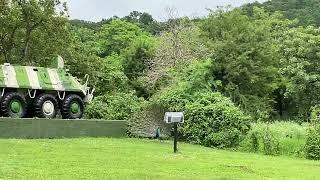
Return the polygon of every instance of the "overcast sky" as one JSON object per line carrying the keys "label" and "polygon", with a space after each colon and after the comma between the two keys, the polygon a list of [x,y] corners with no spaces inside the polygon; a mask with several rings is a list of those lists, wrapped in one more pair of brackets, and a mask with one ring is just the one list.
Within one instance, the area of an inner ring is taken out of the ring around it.
{"label": "overcast sky", "polygon": [[165,20],[167,17],[166,9],[174,7],[180,16],[190,16],[194,17],[203,16],[208,14],[207,8],[214,9],[218,6],[225,6],[230,5],[233,7],[237,7],[243,4],[258,1],[262,2],[267,0],[67,0],[71,19],[79,19],[91,21],[99,21],[104,18],[104,20],[115,15],[122,17],[127,15],[134,10],[142,12],[149,12],[152,16],[158,20]]}

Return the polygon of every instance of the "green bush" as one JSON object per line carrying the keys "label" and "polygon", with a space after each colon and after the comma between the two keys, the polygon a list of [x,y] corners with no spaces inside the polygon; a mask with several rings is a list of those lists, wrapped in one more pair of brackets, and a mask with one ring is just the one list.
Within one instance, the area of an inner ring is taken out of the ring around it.
{"label": "green bush", "polygon": [[315,124],[319,124],[320,123],[319,119],[320,115],[320,107],[319,105],[315,105],[317,106],[313,106],[311,109],[310,118],[311,123]]}
{"label": "green bush", "polygon": [[269,155],[279,155],[280,151],[280,144],[278,139],[276,139],[268,127],[264,132],[262,135],[262,140],[263,144],[264,154]]}
{"label": "green bush", "polygon": [[300,125],[296,123],[290,122],[276,122],[272,123],[256,123],[252,124],[252,128],[248,133],[245,139],[241,143],[239,149],[241,151],[251,152],[255,152],[272,155],[284,155],[300,157],[304,157],[304,148],[306,140],[306,136],[308,127],[308,124],[304,124]]}
{"label": "green bush", "polygon": [[128,120],[135,112],[140,111],[141,107],[141,106],[144,102],[143,98],[139,98],[133,93],[113,93],[115,94],[111,94],[103,96],[99,96],[94,99],[94,100],[86,109],[85,117],[91,119],[95,119],[116,120]]}
{"label": "green bush", "polygon": [[315,127],[310,128],[308,132],[306,141],[305,150],[305,154],[307,159],[316,160],[320,160],[320,128],[319,126],[315,126]]}
{"label": "green bush", "polygon": [[181,138],[188,142],[195,143],[210,147],[227,148],[237,147],[243,138],[250,129],[250,117],[245,115],[230,99],[217,92],[211,92],[218,83],[214,81],[210,70],[211,65],[211,61],[197,61],[188,67],[180,72],[172,72],[176,77],[167,87],[162,89],[151,98],[148,104],[130,123],[129,128],[130,134],[141,136],[150,135],[154,134],[156,128],[160,127],[166,132],[170,132],[170,127],[163,125],[163,120],[164,112],[169,111],[176,111],[185,112],[185,124],[180,126],[179,131]]}
{"label": "green bush", "polygon": [[139,137],[149,137],[155,135],[155,129],[161,128],[161,135],[166,137],[170,136],[171,128],[163,122],[164,113],[168,111],[185,111],[187,103],[192,103],[196,98],[194,94],[197,92],[211,92],[211,83],[206,82],[207,80],[212,81],[212,76],[208,69],[212,63],[209,61],[195,61],[193,64],[186,68],[179,70],[171,71],[170,75],[158,82],[159,84],[155,85],[155,89],[162,87],[160,90],[151,97],[148,103],[143,106],[141,111],[135,113],[129,121],[128,131],[130,136]]}
{"label": "green bush", "polygon": [[280,144],[279,140],[275,137],[272,131],[267,127],[261,131],[257,131],[257,129],[254,129],[249,132],[245,138],[241,143],[240,150],[248,151],[249,152],[253,152],[258,153],[256,152],[261,152],[266,155],[279,155],[280,153]]}
{"label": "green bush", "polygon": [[251,152],[258,152],[260,148],[260,136],[259,132],[252,130],[253,131],[249,131],[245,139],[241,144],[242,147],[245,147],[244,151],[245,150]]}
{"label": "green bush", "polygon": [[128,131],[128,135],[131,137],[155,137],[156,135],[156,131],[159,127],[160,129],[160,137],[162,138],[166,138],[170,137],[171,126],[165,123],[163,119],[164,115],[167,110],[161,106],[156,105],[149,103],[145,103],[147,104],[144,104],[140,111],[137,112],[133,114],[133,116],[128,119],[128,125],[127,127]]}
{"label": "green bush", "polygon": [[210,147],[227,148],[237,147],[250,128],[250,118],[243,113],[239,108],[232,103],[230,99],[225,97],[219,93],[200,93],[193,96],[194,101],[187,104],[185,108],[185,117],[186,115],[185,124],[180,128],[180,132],[184,138],[188,141]]}

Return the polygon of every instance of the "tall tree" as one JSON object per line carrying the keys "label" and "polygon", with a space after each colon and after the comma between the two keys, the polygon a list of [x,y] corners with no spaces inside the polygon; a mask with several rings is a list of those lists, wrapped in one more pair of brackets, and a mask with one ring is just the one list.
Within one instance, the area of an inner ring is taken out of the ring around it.
{"label": "tall tree", "polygon": [[202,28],[204,32],[204,36],[208,38],[208,45],[213,53],[212,59],[213,63],[213,74],[216,81],[216,89],[226,95],[232,98],[234,102],[238,103],[246,110],[253,113],[259,117],[263,117],[271,112],[272,108],[272,93],[277,87],[278,80],[281,75],[278,72],[280,56],[278,52],[278,43],[277,38],[281,32],[287,30],[287,25],[286,21],[281,20],[278,14],[270,16],[261,9],[256,8],[252,17],[245,16],[240,9],[225,12],[221,11],[214,13],[207,19],[203,23]]}
{"label": "tall tree", "polygon": [[2,54],[6,62],[25,64],[40,64],[42,65],[47,64],[50,58],[46,59],[46,57],[51,57],[55,56],[63,51],[67,45],[68,37],[66,13],[67,12],[66,5],[58,0],[13,0],[11,1],[5,1],[3,8],[5,10],[0,12],[5,15],[0,16],[2,25],[0,31]]}
{"label": "tall tree", "polygon": [[12,57],[12,52],[17,40],[16,36],[21,27],[22,23],[21,19],[22,19],[21,13],[19,9],[16,4],[8,0],[2,0],[0,6],[0,52],[5,62],[10,62]]}
{"label": "tall tree", "polygon": [[129,15],[124,17],[123,20],[127,20],[126,21],[138,24],[141,28],[151,33],[152,34],[159,34],[161,30],[160,24],[148,13],[144,12],[132,11]]}
{"label": "tall tree", "polygon": [[159,80],[166,76],[170,70],[175,69],[183,68],[187,65],[191,64],[195,60],[199,60],[208,57],[209,52],[202,40],[200,36],[201,32],[199,27],[198,27],[191,21],[187,18],[180,19],[173,17],[168,24],[168,31],[163,31],[157,39],[157,43],[154,57],[150,62],[150,67],[148,73],[148,81],[152,87],[155,83]]}
{"label": "tall tree", "polygon": [[125,49],[130,46],[131,43],[138,37],[144,34],[145,34],[138,26],[132,23],[116,19],[112,21],[108,24],[103,25],[98,33],[99,41],[98,41],[100,49],[100,57],[106,57],[114,53],[119,54],[120,54],[123,49]]}
{"label": "tall tree", "polygon": [[281,39],[282,42],[280,51],[282,55],[281,61],[282,65],[281,72],[287,77],[288,81],[286,88],[285,98],[290,100],[286,105],[287,109],[291,115],[297,115],[305,117],[308,117],[310,112],[311,107],[320,104],[320,74],[319,76],[320,68],[320,30],[312,27],[306,28],[297,28],[291,29],[282,36]]}

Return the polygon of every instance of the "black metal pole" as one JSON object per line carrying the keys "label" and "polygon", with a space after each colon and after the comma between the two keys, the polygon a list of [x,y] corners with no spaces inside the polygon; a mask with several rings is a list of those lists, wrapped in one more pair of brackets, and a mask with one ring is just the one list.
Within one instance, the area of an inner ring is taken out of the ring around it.
{"label": "black metal pole", "polygon": [[178,134],[177,128],[178,124],[179,123],[174,123],[174,153],[177,153],[178,149],[177,148]]}

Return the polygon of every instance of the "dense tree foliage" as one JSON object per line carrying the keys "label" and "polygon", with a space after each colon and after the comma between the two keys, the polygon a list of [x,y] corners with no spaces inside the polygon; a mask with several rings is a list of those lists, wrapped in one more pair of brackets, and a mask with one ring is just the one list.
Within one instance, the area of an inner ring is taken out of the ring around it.
{"label": "dense tree foliage", "polygon": [[[68,47],[68,39],[70,38],[67,29],[67,20],[64,16],[66,12],[65,4],[63,4],[58,0],[12,0],[13,1],[6,0],[1,1],[0,22],[0,31],[1,55],[0,59],[6,62],[25,64],[39,64],[44,65],[49,63],[50,59],[57,55]],[[59,7],[59,11],[57,11],[57,7]]]}
{"label": "dense tree foliage", "polygon": [[202,26],[204,34],[207,38],[207,42],[212,51],[214,52],[211,58],[213,62],[213,75],[216,81],[216,88],[225,95],[231,97],[233,101],[243,106],[244,109],[253,112],[258,112],[269,111],[271,94],[277,87],[277,82],[280,76],[277,68],[279,67],[278,44],[276,37],[280,31],[286,29],[286,23],[281,21],[276,14],[271,16],[267,14],[261,9],[255,9],[254,13],[252,18],[242,14],[241,10],[236,10],[229,12],[219,12],[212,14],[209,18],[204,21]]}
{"label": "dense tree foliage", "polygon": [[144,13],[136,11],[134,11],[130,13],[130,15],[124,17],[123,20],[134,23],[138,24],[140,27],[153,34],[157,34],[160,33],[161,28],[161,24],[157,22],[153,19],[152,15],[149,14],[144,12]]}
{"label": "dense tree foliage", "polygon": [[284,107],[287,108],[288,112],[292,112],[297,113],[294,115],[301,115],[305,117],[309,115],[310,110],[313,106],[318,105],[320,101],[319,97],[319,93],[320,83],[319,84],[320,76],[319,78],[320,62],[320,30],[312,27],[306,28],[297,28],[291,29],[285,33],[282,37],[282,43],[280,51],[282,55],[281,62],[282,65],[280,70],[282,74],[286,77],[287,84],[286,85],[285,97],[287,102],[285,102]]}
{"label": "dense tree foliage", "polygon": [[299,21],[298,25],[306,26],[311,25],[320,26],[320,2],[317,0],[269,0],[264,3],[260,3],[256,2],[251,4],[246,5],[243,7],[246,12],[250,15],[252,15],[253,9],[254,7],[258,7],[263,8],[272,13],[278,11],[282,13],[285,17],[291,20],[297,19]]}

